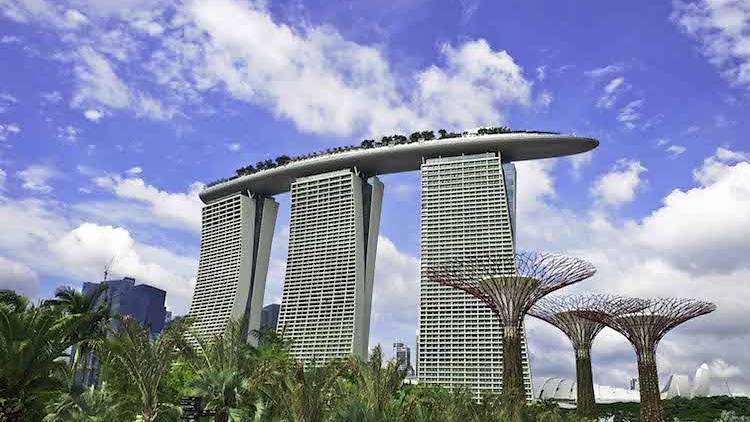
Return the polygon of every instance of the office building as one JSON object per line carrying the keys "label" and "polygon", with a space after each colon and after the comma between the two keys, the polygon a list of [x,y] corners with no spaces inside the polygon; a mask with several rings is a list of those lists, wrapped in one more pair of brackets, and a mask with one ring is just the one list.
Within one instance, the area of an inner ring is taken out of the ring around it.
{"label": "office building", "polygon": [[277,329],[292,341],[291,355],[306,362],[325,363],[328,359],[345,357],[353,354],[363,358],[367,356],[374,268],[383,186],[376,177],[369,180],[355,168],[298,178],[291,186],[291,216],[286,273]]}
{"label": "office building", "polygon": [[397,341],[393,345],[394,358],[399,362],[399,370],[405,371],[407,377],[414,377],[414,371],[411,362],[411,351],[409,347],[402,342]]}
{"label": "office building", "polygon": [[[99,303],[106,301],[109,305],[112,315],[127,316],[131,317],[143,326],[149,329],[152,336],[158,335],[165,326],[167,311],[165,305],[166,292],[162,290],[146,284],[135,284],[135,278],[125,277],[121,279],[106,280],[99,283],[85,282],[82,288],[83,294],[90,295],[103,285],[107,287],[99,298]],[[88,352],[87,356],[79,357],[80,362],[80,369],[75,375],[76,380],[86,385],[93,385],[96,381],[99,365],[98,360],[94,354]],[[71,354],[71,364],[75,352],[75,348]]]}
{"label": "office building", "polygon": [[[273,233],[278,206],[276,200],[244,191],[209,202],[202,210],[201,246],[196,284],[189,314],[196,319],[193,328],[200,337],[207,339],[223,332],[229,320],[238,320],[248,313],[250,331],[259,329]],[[248,341],[255,344],[256,338],[249,336]]]}
{"label": "office building", "polygon": [[261,329],[267,329],[276,330],[277,326],[280,308],[280,304],[271,304],[264,307],[263,308],[261,316],[261,321],[260,325]]}
{"label": "office building", "polygon": [[[427,275],[428,268],[458,260],[464,260],[488,255],[512,260],[515,249],[514,243],[516,178],[513,163],[503,163],[503,158],[499,152],[430,158],[422,163],[421,260],[418,378],[420,383],[436,384],[449,388],[458,385],[469,387],[477,398],[483,393],[498,393],[502,392],[503,329],[493,312],[485,303],[460,290],[429,281]],[[530,367],[524,338],[523,347],[524,376],[528,396],[531,397]]]}

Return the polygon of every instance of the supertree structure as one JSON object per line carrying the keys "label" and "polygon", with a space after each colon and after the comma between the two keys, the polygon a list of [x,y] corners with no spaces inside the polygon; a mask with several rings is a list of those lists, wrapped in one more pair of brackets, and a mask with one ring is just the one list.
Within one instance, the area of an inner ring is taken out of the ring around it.
{"label": "supertree structure", "polygon": [[540,300],[529,310],[528,314],[545,321],[556,327],[566,335],[572,344],[576,359],[577,413],[584,417],[593,417],[595,413],[595,402],[591,358],[591,348],[595,338],[605,326],[604,323],[584,318],[578,313],[596,309],[606,308],[614,315],[620,315],[629,314],[642,309],[645,305],[643,301],[638,299],[607,295],[572,295],[570,296],[548,296]]}
{"label": "supertree structure", "polygon": [[511,397],[519,397],[524,394],[521,340],[520,335],[525,314],[541,298],[559,289],[590,277],[596,272],[594,266],[580,259],[551,254],[532,252],[514,253],[513,258],[494,256],[477,257],[469,260],[455,261],[428,269],[428,276],[431,281],[462,290],[486,303],[494,313],[503,327],[503,393]]}
{"label": "supertree structure", "polygon": [[640,421],[645,422],[660,422],[664,421],[660,400],[660,395],[656,362],[656,350],[659,342],[670,330],[687,321],[715,310],[716,306],[709,302],[690,299],[674,298],[655,298],[651,299],[642,299],[644,305],[642,309],[630,313],[622,314],[619,309],[612,309],[606,304],[602,304],[597,308],[579,312],[579,315],[596,322],[602,323],[619,332],[628,339],[633,346],[637,355],[640,393]]}

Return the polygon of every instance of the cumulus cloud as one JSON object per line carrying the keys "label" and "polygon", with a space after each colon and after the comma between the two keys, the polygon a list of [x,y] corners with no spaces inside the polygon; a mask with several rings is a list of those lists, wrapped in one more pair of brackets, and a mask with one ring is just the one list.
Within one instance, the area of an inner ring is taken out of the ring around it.
{"label": "cumulus cloud", "polygon": [[678,1],[673,2],[673,11],[671,18],[686,34],[698,41],[701,45],[703,53],[713,65],[717,67],[725,78],[732,83],[750,89],[750,32],[747,28],[750,23],[750,9],[744,1],[719,1],[701,0],[696,2]]}
{"label": "cumulus cloud", "polygon": [[119,198],[137,201],[142,205],[146,206],[153,217],[168,225],[187,228],[196,231],[200,230],[201,209],[203,205],[197,194],[202,190],[203,184],[196,182],[190,185],[186,192],[170,193],[145,183],[142,178],[123,178],[118,175],[99,176],[93,180],[96,185],[113,193]]}
{"label": "cumulus cloud", "polygon": [[597,179],[591,189],[591,192],[597,200],[607,205],[616,206],[620,206],[632,202],[638,189],[642,186],[641,173],[645,172],[646,168],[642,166],[640,162],[636,160],[621,159],[614,165],[610,171]]}
{"label": "cumulus cloud", "polygon": [[3,268],[0,272],[0,289],[6,289],[13,290],[33,298],[38,294],[39,288],[37,274],[29,267],[21,263],[12,260],[0,255],[0,268]]}
{"label": "cumulus cloud", "polygon": [[0,276],[0,286],[17,286],[24,280],[28,280],[27,287],[32,288],[38,284],[31,283],[41,275],[61,276],[80,281],[98,280],[101,276],[104,266],[114,258],[112,269],[115,276],[132,276],[166,290],[168,305],[179,313],[187,312],[198,261],[194,257],[176,254],[162,247],[140,242],[125,228],[80,221],[80,215],[71,215],[67,206],[54,200],[33,198],[11,199],[0,196],[0,220],[4,223],[3,234],[0,238],[0,255],[15,263],[12,267],[0,259],[0,268],[13,268],[13,272]]}
{"label": "cumulus cloud", "polygon": [[228,143],[227,145],[226,143],[226,148],[230,151],[235,152],[240,150],[241,148],[241,144],[239,143]]}
{"label": "cumulus cloud", "polygon": [[[507,108],[530,105],[532,85],[523,74],[523,70],[507,52],[493,48],[485,39],[440,45],[439,63],[402,74],[395,73],[386,54],[378,48],[349,41],[331,27],[309,25],[297,27],[276,21],[262,6],[237,0],[197,1],[179,2],[168,8],[157,4],[149,13],[143,4],[122,6],[122,10],[114,11],[98,4],[58,4],[39,0],[33,5],[7,5],[6,14],[17,21],[47,25],[59,32],[68,49],[60,58],[72,65],[75,87],[71,105],[84,111],[86,117],[96,119],[113,111],[128,110],[137,116],[160,120],[181,116],[181,109],[201,102],[204,95],[218,91],[226,92],[236,99],[269,109],[278,117],[291,120],[301,131],[345,136],[357,133],[379,134],[428,127],[459,129],[486,124],[502,124]],[[75,10],[88,20],[64,18],[66,10]],[[139,65],[127,59],[132,56],[149,57]],[[538,96],[543,105],[552,99],[548,93]],[[143,35],[156,36],[146,43]]]}
{"label": "cumulus cloud", "polygon": [[[620,220],[602,210],[569,211],[543,199],[532,211],[519,206],[519,248],[555,251],[581,257],[590,261],[599,269],[596,276],[561,293],[602,292],[646,297],[665,296],[684,296],[713,301],[718,305],[718,311],[679,327],[665,337],[657,351],[661,373],[692,373],[702,363],[722,359],[729,365],[742,368],[750,364],[744,345],[750,340],[750,335],[744,323],[745,304],[750,298],[750,286],[745,282],[750,276],[750,266],[743,257],[750,254],[746,240],[748,236],[750,193],[740,180],[748,180],[747,170],[750,165],[744,153],[723,149],[712,154],[695,171],[696,187],[682,190],[678,189],[665,196],[663,202],[643,218]],[[596,383],[622,386],[623,380],[636,376],[635,355],[630,345],[619,335],[606,330],[596,341],[593,352]],[[567,340],[554,330],[543,330],[532,319],[529,323],[529,337],[534,373],[543,376],[573,375],[574,366],[570,360],[565,366],[557,359],[549,360],[550,350],[568,350]],[[750,392],[750,379],[744,373],[733,378],[733,391]],[[529,176],[519,166],[519,183]],[[555,191],[550,166],[546,171]]]}
{"label": "cumulus cloud", "polygon": [[48,193],[52,191],[52,187],[49,185],[49,181],[59,175],[58,171],[53,166],[40,164],[33,164],[18,172],[16,174],[22,181],[22,188],[35,192],[42,193]]}
{"label": "cumulus cloud", "polygon": [[89,120],[92,121],[97,122],[103,117],[103,113],[101,111],[94,109],[88,109],[84,111],[84,117]]}
{"label": "cumulus cloud", "polygon": [[125,171],[126,174],[130,176],[135,176],[140,174],[143,172],[142,168],[138,166],[135,166]]}
{"label": "cumulus cloud", "polygon": [[[415,311],[418,307],[420,267],[418,258],[399,250],[391,240],[381,235],[378,242],[373,297],[373,305],[371,321],[371,345],[382,343],[387,354],[391,353],[389,346],[397,337],[404,340],[410,345],[415,337],[418,315]],[[386,333],[389,337],[379,337]]]}

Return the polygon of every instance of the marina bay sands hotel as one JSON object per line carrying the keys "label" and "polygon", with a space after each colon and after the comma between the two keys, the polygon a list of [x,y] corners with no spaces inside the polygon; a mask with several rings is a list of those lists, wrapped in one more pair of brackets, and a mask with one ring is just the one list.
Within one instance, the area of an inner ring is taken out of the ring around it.
{"label": "marina bay sands hotel", "polygon": [[419,170],[421,174],[421,268],[418,339],[417,381],[452,386],[463,384],[477,394],[502,390],[502,328],[488,307],[466,293],[430,282],[426,277],[427,267],[451,260],[491,254],[512,257],[515,250],[516,176],[514,161],[549,158],[585,152],[599,145],[595,139],[541,132],[509,132],[486,134],[481,131],[435,139],[399,139],[395,142],[380,142],[354,148],[337,148],[326,153],[296,158],[209,186],[199,194],[203,202],[200,262],[190,314],[196,318],[195,328],[200,335],[207,336],[223,332],[227,322],[249,312],[250,330],[259,328],[272,241],[278,206],[273,195],[291,191],[291,213],[287,264],[277,330],[292,341],[291,353],[299,359],[319,362],[352,355],[367,357],[374,275],[381,209],[384,187],[377,175]]}

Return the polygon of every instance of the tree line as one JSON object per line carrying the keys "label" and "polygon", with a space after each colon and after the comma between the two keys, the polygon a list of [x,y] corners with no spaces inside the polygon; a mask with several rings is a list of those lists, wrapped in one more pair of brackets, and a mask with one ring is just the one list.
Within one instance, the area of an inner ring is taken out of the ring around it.
{"label": "tree line", "polygon": [[[385,360],[380,346],[375,347],[366,361],[355,357],[305,365],[289,354],[290,343],[272,330],[256,331],[257,347],[248,344],[248,318],[229,322],[223,334],[207,338],[194,337],[189,318],[176,318],[156,337],[131,318],[111,315],[108,304],[100,299],[103,289],[87,295],[70,288],[58,289],[54,298],[36,305],[13,291],[0,292],[0,422],[41,421],[179,421],[182,413],[178,405],[181,396],[201,396],[204,408],[216,411],[213,421],[253,422],[396,421],[410,422],[559,421],[585,421],[547,401],[530,404],[518,398],[487,394],[478,404],[467,388],[446,389],[434,386],[404,384],[405,371],[397,360]],[[92,386],[86,386],[81,379],[96,379]]]}

